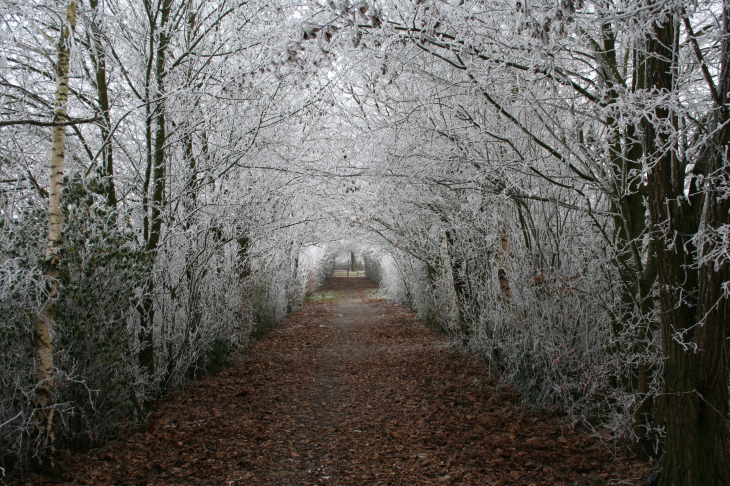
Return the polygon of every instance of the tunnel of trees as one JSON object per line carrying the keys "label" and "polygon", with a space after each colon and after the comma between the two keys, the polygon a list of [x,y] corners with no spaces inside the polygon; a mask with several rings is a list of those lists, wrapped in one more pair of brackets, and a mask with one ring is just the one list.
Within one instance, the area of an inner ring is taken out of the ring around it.
{"label": "tunnel of trees", "polygon": [[334,270],[338,252],[351,254],[351,270],[361,267],[393,298],[500,371],[501,382],[515,385],[527,403],[603,427],[638,454],[661,457],[660,485],[730,485],[727,451],[730,260],[730,39],[730,2],[524,0],[218,0],[1,0],[0,43],[0,438],[1,470],[52,466],[54,444],[92,445],[113,438],[120,423],[143,418],[154,401],[202,372],[222,353],[245,353],[246,343],[289,313]]}

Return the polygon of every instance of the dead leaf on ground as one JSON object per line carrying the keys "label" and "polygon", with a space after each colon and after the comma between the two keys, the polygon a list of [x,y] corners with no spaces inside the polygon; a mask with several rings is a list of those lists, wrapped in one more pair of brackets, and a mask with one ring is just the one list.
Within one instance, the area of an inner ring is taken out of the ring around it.
{"label": "dead leaf on ground", "polygon": [[[323,290],[343,295],[339,299],[307,303],[277,326],[290,331],[270,333],[254,344],[230,369],[178,392],[157,407],[144,427],[131,425],[122,430],[120,440],[90,454],[62,453],[62,467],[68,484],[105,485],[278,485],[319,484],[355,485],[506,484],[545,486],[576,484],[588,485],[598,477],[609,483],[651,474],[651,466],[619,450],[608,451],[601,441],[582,434],[577,428],[570,431],[558,418],[535,414],[520,405],[518,394],[511,388],[494,389],[495,379],[484,361],[451,350],[447,340],[401,307],[384,300],[368,298],[378,287],[363,278],[342,278],[329,280]],[[50,485],[59,483],[34,476],[29,483]]]}

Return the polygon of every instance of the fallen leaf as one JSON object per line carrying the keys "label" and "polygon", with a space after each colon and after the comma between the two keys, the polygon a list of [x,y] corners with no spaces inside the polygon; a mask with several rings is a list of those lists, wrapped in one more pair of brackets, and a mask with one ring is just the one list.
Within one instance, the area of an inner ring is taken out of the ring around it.
{"label": "fallen leaf", "polygon": [[544,442],[542,438],[536,437],[530,437],[532,438],[528,438],[525,442],[525,444],[531,447],[535,447],[539,448],[544,446]]}

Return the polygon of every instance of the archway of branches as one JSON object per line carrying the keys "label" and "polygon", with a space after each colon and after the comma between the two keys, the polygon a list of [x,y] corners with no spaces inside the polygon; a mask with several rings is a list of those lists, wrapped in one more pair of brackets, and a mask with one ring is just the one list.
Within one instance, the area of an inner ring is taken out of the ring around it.
{"label": "archway of branches", "polygon": [[[730,279],[727,145],[730,141],[728,6],[713,1],[677,7],[671,3],[502,2],[458,1],[205,2],[201,0],[18,2],[2,2],[0,160],[0,380],[13,384],[0,399],[3,454],[20,462],[51,446],[54,412],[82,418],[66,432],[100,436],[111,433],[120,416],[144,415],[153,402],[197,372],[221,347],[241,353],[249,340],[294,310],[349,253],[350,269],[362,266],[390,297],[448,334],[458,345],[489,360],[534,406],[562,410],[575,419],[599,423],[642,455],[666,450],[662,484],[725,484],[730,481],[726,456],[728,293]],[[24,438],[33,430],[38,441],[29,448]],[[705,444],[715,444],[713,453],[695,453]],[[683,399],[687,394],[701,398],[701,406]]]}

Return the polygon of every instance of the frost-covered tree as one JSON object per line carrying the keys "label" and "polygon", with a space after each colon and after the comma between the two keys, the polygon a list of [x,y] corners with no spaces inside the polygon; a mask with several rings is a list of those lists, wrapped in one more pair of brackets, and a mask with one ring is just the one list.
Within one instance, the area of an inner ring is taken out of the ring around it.
{"label": "frost-covered tree", "polygon": [[[570,320],[585,303],[585,295],[605,295],[592,310],[573,322],[589,320],[599,333],[584,345],[598,352],[585,354],[586,363],[600,361],[615,367],[605,385],[627,393],[616,400],[630,412],[636,451],[651,451],[651,435],[667,432],[664,481],[701,485],[706,480],[685,471],[709,471],[707,480],[723,483],[726,473],[724,412],[714,414],[721,423],[702,429],[714,436],[698,443],[716,444],[711,451],[679,446],[679,423],[691,428],[691,413],[682,412],[673,397],[723,411],[727,405],[724,340],[715,338],[716,351],[703,340],[725,333],[725,319],[712,317],[724,308],[727,278],[720,254],[727,214],[719,205],[727,164],[709,154],[723,146],[721,90],[725,44],[712,43],[712,34],[722,39],[725,22],[720,5],[708,4],[677,12],[662,4],[598,4],[588,7],[581,3],[409,3],[313,5],[301,43],[313,38],[349,44],[383,62],[349,93],[359,108],[368,105],[367,124],[386,115],[398,116],[398,139],[382,168],[394,176],[413,159],[419,172],[404,179],[429,189],[403,195],[409,209],[375,225],[392,245],[405,238],[408,257],[428,260],[411,244],[419,240],[406,222],[411,217],[421,229],[429,214],[436,227],[429,237],[431,260],[436,260],[439,239],[444,241],[441,259],[447,292],[458,304],[454,315],[462,335],[470,330],[463,322],[466,308],[475,309],[474,319],[482,319],[488,307],[475,306],[478,293],[469,277],[482,262],[494,261],[503,301],[513,301],[514,282],[520,278],[505,269],[504,259],[531,259],[533,275],[524,280],[537,300],[554,300],[548,315]],[[484,219],[467,215],[483,211],[492,215],[502,206],[502,221],[488,228],[493,252],[469,257]],[[677,377],[688,353],[696,353],[698,376],[679,386]],[[671,214],[674,200],[705,212],[696,216]],[[584,379],[577,394],[593,399],[606,394],[604,385],[586,389]],[[568,306],[570,315],[554,307],[578,290],[584,297]],[[598,289],[580,285],[580,276],[602,274]],[[478,203],[479,211],[467,209],[486,194],[501,196],[490,203]],[[701,261],[714,262],[701,280],[695,275]],[[689,466],[700,454],[717,466]],[[712,237],[695,227],[701,219],[711,229]],[[515,256],[515,242],[521,240],[527,252]],[[694,309],[701,307],[696,299],[709,299],[701,316]],[[404,97],[407,75],[417,79]],[[494,291],[486,300],[493,306],[501,297]],[[427,263],[425,275],[436,275],[435,266]],[[711,204],[705,198],[705,190],[718,195]],[[704,250],[693,245],[698,238],[708,245]],[[535,303],[515,315],[525,317]],[[681,221],[691,227],[670,230]],[[423,211],[413,218],[413,205]],[[673,395],[660,395],[660,385]],[[671,459],[681,449],[686,456]],[[715,255],[704,261],[705,250]],[[676,243],[680,234],[688,244]],[[568,348],[558,355],[575,354]]]}
{"label": "frost-covered tree", "polygon": [[[78,442],[80,435],[108,437],[113,427],[85,420],[97,405],[111,425],[134,413],[143,419],[150,403],[202,371],[295,308],[303,295],[330,273],[339,248],[363,255],[367,273],[395,298],[450,334],[457,343],[483,355],[535,405],[566,410],[573,419],[603,424],[642,455],[664,453],[664,484],[727,483],[726,435],[727,387],[727,259],[726,6],[711,2],[682,6],[648,2],[371,2],[208,2],[193,0],[94,0],[79,2],[76,34],[69,37],[70,61],[65,121],[54,120],[56,78],[55,44],[65,15],[61,6],[4,1],[0,73],[2,160],[2,290],[4,375],[13,392],[2,402],[3,448],[18,456],[34,405],[16,397],[35,396],[26,337],[47,301],[47,282],[58,282],[55,370],[64,380],[57,390],[60,436]],[[42,213],[49,195],[48,162],[52,130],[66,134],[66,190],[59,208],[69,221],[60,241],[58,279],[47,280],[38,264]],[[680,439],[679,430],[693,430],[690,440]]]}

